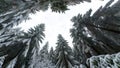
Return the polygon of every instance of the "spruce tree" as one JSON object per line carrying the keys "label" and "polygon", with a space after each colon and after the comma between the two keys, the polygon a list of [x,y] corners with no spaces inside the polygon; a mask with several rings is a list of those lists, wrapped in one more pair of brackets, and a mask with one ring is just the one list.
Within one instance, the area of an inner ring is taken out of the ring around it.
{"label": "spruce tree", "polygon": [[52,60],[54,51],[52,46],[49,52],[49,59]]}
{"label": "spruce tree", "polygon": [[48,41],[42,48],[39,53],[36,57],[34,61],[33,59],[33,64],[32,62],[33,66],[32,68],[55,68],[55,65],[51,62],[53,61],[48,58],[49,57],[48,50]]}
{"label": "spruce tree", "polygon": [[68,45],[67,41],[61,36],[63,35],[59,35],[58,37],[57,46],[55,52],[56,50],[56,61],[57,59],[56,63],[56,67],[59,68],[73,68],[71,67],[77,64],[77,63],[74,59],[74,57],[72,55],[72,50]]}
{"label": "spruce tree", "polygon": [[48,44],[49,46],[48,42],[47,42],[40,51],[40,58],[42,62],[42,59],[48,59],[49,54],[48,53]]}
{"label": "spruce tree", "polygon": [[88,58],[92,56],[106,54],[111,54],[116,53],[120,51],[119,32],[120,32],[119,28],[119,24],[120,20],[119,18],[120,14],[119,16],[120,8],[120,1],[117,2],[113,5],[111,5],[113,1],[114,0],[110,0],[104,7],[100,7],[92,16],[91,14],[92,10],[91,9],[84,15],[77,14],[79,15],[72,18],[72,22],[74,22],[73,27],[70,31],[73,38],[74,50],[77,50],[78,47],[79,49],[81,51],[76,54],[81,55],[79,54],[80,52],[82,56],[80,57],[84,58],[79,60],[83,61],[85,62],[80,62],[84,64],[85,64],[87,59]]}
{"label": "spruce tree", "polygon": [[0,44],[1,45],[0,52],[0,56],[4,56],[5,57],[4,61],[2,65],[2,68],[6,68],[10,64],[12,60],[16,59],[16,63],[15,61],[13,68],[22,68],[24,65],[24,68],[29,68],[30,65],[32,60],[33,60],[35,55],[37,55],[37,53],[39,50],[39,42],[41,42],[41,44],[44,37],[45,36],[43,32],[44,30],[44,24],[40,24],[42,25],[39,25],[35,27],[33,28],[35,29],[31,28],[28,32],[19,31],[17,30],[18,33],[14,33],[15,31],[14,29],[14,32],[10,31],[10,33],[6,32],[7,33],[1,36],[2,38],[0,39],[2,39],[1,43],[3,44]]}
{"label": "spruce tree", "polygon": [[55,64],[55,50],[54,52],[53,48],[52,46],[49,52],[49,59],[53,62],[51,63]]}
{"label": "spruce tree", "polygon": [[[15,60],[15,57],[20,56],[19,54],[23,55],[20,53],[23,52],[25,46],[26,46],[19,38],[18,40],[18,35],[19,35],[23,32],[19,30],[21,29],[13,29],[11,30],[7,30],[7,31],[3,33],[4,34],[0,36],[1,37],[0,40],[0,44],[1,42],[0,47],[1,45],[0,50],[0,57],[4,57],[4,61],[2,65],[2,68],[6,68],[10,63],[14,58]],[[6,55],[8,56],[5,56]]]}

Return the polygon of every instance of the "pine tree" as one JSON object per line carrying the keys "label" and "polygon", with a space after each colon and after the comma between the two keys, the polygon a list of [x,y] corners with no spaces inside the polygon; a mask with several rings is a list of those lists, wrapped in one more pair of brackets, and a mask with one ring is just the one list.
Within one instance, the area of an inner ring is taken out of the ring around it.
{"label": "pine tree", "polygon": [[[28,68],[30,64],[29,61],[33,58],[34,59],[33,55],[34,56],[35,53],[36,55],[38,53],[39,49],[39,44],[40,46],[39,42],[42,43],[42,39],[43,40],[45,36],[43,32],[44,30],[44,24],[41,24],[35,27],[33,28],[35,29],[31,28],[28,32],[29,33],[25,35],[25,37],[30,38],[29,41],[28,45],[29,43],[29,49],[27,53],[27,57],[26,55],[27,59],[28,62],[24,63],[27,65],[25,65],[26,67],[24,68]],[[37,52],[37,53],[36,53],[36,52]]]}
{"label": "pine tree", "polygon": [[56,61],[57,59],[56,63],[56,67],[59,68],[72,68],[72,66],[73,66],[78,63],[75,61],[73,56],[72,55],[72,50],[68,45],[66,40],[64,40],[64,39],[60,34],[58,37],[57,46],[55,52],[56,50]]}
{"label": "pine tree", "polygon": [[80,62],[78,63],[83,63],[85,61],[83,60],[87,58],[83,57],[85,58],[81,57],[85,54],[81,53],[82,52],[82,48],[79,47],[82,45],[74,45],[73,49],[73,53],[76,61]]}
{"label": "pine tree", "polygon": [[[12,32],[11,30],[10,33],[7,33],[0,37],[3,37],[0,39],[2,39],[1,43],[3,44],[0,44],[1,45],[0,52],[0,56],[4,56],[5,58],[5,59],[2,65],[2,68],[6,68],[11,62],[12,60],[16,59],[16,61],[14,65],[14,68],[22,68],[24,65],[24,68],[29,68],[30,65],[32,60],[33,60],[35,55],[37,55],[37,53],[39,50],[39,42],[41,42],[41,44],[44,37],[45,36],[43,32],[44,30],[44,24],[40,24],[42,25],[39,25],[35,27],[33,28],[35,29],[31,28],[28,32],[18,31],[17,32],[19,33],[15,33],[14,34],[15,30]],[[8,56],[5,56],[6,55]]]}
{"label": "pine tree", "polygon": [[47,42],[40,51],[40,56],[42,62],[42,59],[48,59],[48,42]]}
{"label": "pine tree", "polygon": [[33,67],[31,68],[55,68],[55,66],[52,62],[48,57],[49,57],[48,50],[48,42],[47,42],[40,51],[38,55],[36,57],[32,64],[33,64]]}
{"label": "pine tree", "polygon": [[49,0],[44,1],[42,0],[13,0],[15,1],[11,0],[1,0],[0,3],[0,12],[1,10],[0,15],[0,19],[2,19],[0,22],[0,23],[1,28],[0,29],[6,31],[4,30],[9,29],[16,25],[17,25],[23,21],[24,20],[30,19],[29,18],[29,14],[31,13],[35,13],[36,11],[43,10],[43,11],[47,10],[49,4]]}
{"label": "pine tree", "polygon": [[49,54],[49,59],[52,60],[54,51],[53,52],[53,47],[51,47]]}
{"label": "pine tree", "polygon": [[52,46],[49,52],[49,59],[53,62],[51,63],[55,64],[55,60],[56,62],[55,57],[55,50],[54,52],[53,48]]}
{"label": "pine tree", "polygon": [[[5,32],[4,33],[4,34],[0,36],[1,37],[0,40],[0,44],[1,42],[0,47],[1,45],[0,50],[0,57],[4,57],[4,61],[2,65],[2,68],[6,68],[15,57],[20,56],[19,54],[23,55],[21,54],[22,50],[24,50],[25,43],[24,45],[23,42],[17,38],[19,36],[17,35],[21,35],[19,34],[23,32],[19,30],[21,29],[11,29],[13,30],[8,30]],[[5,56],[6,55],[8,56]]]}
{"label": "pine tree", "polygon": [[[85,61],[80,63],[85,64],[87,59],[88,58],[94,55],[111,54],[116,53],[120,51],[119,32],[120,32],[119,27],[119,23],[120,19],[119,18],[120,14],[119,16],[120,8],[120,1],[116,2],[115,4],[111,6],[111,3],[114,1],[112,0],[108,2],[104,7],[100,7],[92,16],[91,14],[92,10],[91,9],[84,15],[77,14],[79,15],[72,18],[72,22],[74,22],[73,27],[70,31],[73,38],[74,50],[81,51],[75,54],[82,56],[80,57],[82,57],[81,61]],[[78,50],[76,49],[79,48]],[[79,54],[80,53],[82,54]]]}

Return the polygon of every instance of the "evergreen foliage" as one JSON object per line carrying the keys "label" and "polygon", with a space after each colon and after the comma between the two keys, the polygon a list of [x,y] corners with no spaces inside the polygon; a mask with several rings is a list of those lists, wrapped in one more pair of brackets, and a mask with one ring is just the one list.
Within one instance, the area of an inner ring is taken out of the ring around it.
{"label": "evergreen foliage", "polygon": [[[20,23],[24,20],[28,20],[29,18],[29,14],[32,13],[36,13],[36,11],[42,10],[44,11],[48,9],[50,4],[52,11],[59,12],[64,12],[68,9],[67,6],[68,4],[72,2],[72,3],[75,1],[70,0],[71,1],[67,0],[69,1],[65,0],[1,0],[0,3],[0,19],[2,19],[0,22],[0,30],[4,30],[5,31],[6,29],[10,29],[14,26],[19,24]],[[80,2],[82,1],[77,0],[76,1]]]}
{"label": "evergreen foliage", "polygon": [[14,68],[22,68],[24,65],[24,68],[28,68],[29,67],[31,62],[34,58],[34,54],[36,54],[39,50],[39,40],[42,44],[42,41],[44,37],[45,36],[43,32],[44,30],[44,24],[42,24],[37,26],[33,29],[32,27],[28,32],[19,31],[15,29],[9,31],[4,33],[4,34],[0,36],[1,37],[3,37],[0,39],[0,41],[1,39],[0,44],[1,42],[0,47],[1,45],[0,50],[0,56],[4,56],[5,58],[5,59],[2,65],[2,68],[6,68],[10,63],[12,60],[16,58],[16,61],[13,61],[17,63],[14,64]]}
{"label": "evergreen foliage", "polygon": [[48,50],[48,42],[47,42],[40,51],[39,54],[35,57],[35,61],[34,59],[32,65],[33,63],[33,67],[30,68],[55,68],[55,66],[52,62],[53,59],[50,60],[48,57],[49,57]]}
{"label": "evergreen foliage", "polygon": [[[120,41],[119,43],[120,38],[119,34],[120,30],[119,27],[120,29],[119,25],[120,19],[119,20],[120,14],[119,16],[120,8],[120,1],[116,2],[115,4],[111,6],[111,5],[113,1],[114,0],[110,0],[104,7],[100,7],[92,16],[91,14],[92,10],[91,9],[84,15],[77,14],[79,15],[72,18],[72,22],[74,22],[73,27],[70,31],[71,33],[72,38],[73,36],[74,49],[75,51],[74,52],[76,53],[75,56],[77,59],[76,55],[82,56],[81,57],[80,61],[82,64],[86,64],[86,59],[92,56],[106,54],[111,54],[116,53],[120,51]],[[77,50],[79,52],[76,52]]]}
{"label": "evergreen foliage", "polygon": [[[92,10],[91,9],[84,15],[79,14],[71,19],[72,22],[74,22],[73,27],[70,31],[73,39],[73,46],[74,44],[73,50],[69,47],[67,41],[60,35],[58,36],[57,45],[56,49],[51,48],[50,52],[48,52],[48,42],[45,44],[43,48],[39,51],[40,44],[38,43],[42,43],[45,36],[44,31],[44,24],[41,24],[32,28],[28,30],[28,32],[21,31],[20,28],[13,28],[13,26],[17,25],[23,21],[29,19],[29,14],[31,13],[35,13],[40,10],[45,11],[50,7],[51,8],[53,12],[64,12],[69,9],[68,8],[69,5],[79,4],[81,2],[85,1],[90,2],[90,0],[0,0],[0,51],[0,68],[109,68],[119,68],[120,66],[120,54],[117,52],[120,52],[120,4],[120,0],[118,0],[114,5],[110,5],[112,4],[114,0],[110,0],[104,7],[101,6],[93,15],[91,14]],[[119,54],[114,54],[114,53],[118,53]],[[112,54],[113,55],[108,55],[108,54]]]}
{"label": "evergreen foliage", "polygon": [[41,61],[44,59],[48,59],[49,54],[48,53],[48,42],[47,42],[40,51],[40,55]]}
{"label": "evergreen foliage", "polygon": [[63,0],[51,0],[51,7],[52,11],[59,12],[59,13],[62,12],[66,12],[64,11],[68,10],[67,5],[68,2]]}
{"label": "evergreen foliage", "polygon": [[120,53],[115,54],[109,55],[110,54],[104,55],[94,56],[88,59],[87,62],[88,66],[91,68],[119,68],[120,66]]}
{"label": "evergreen foliage", "polygon": [[55,54],[55,50],[54,52],[53,47],[51,47],[49,54],[49,58],[52,62],[54,65],[56,60],[54,59],[56,59]]}
{"label": "evergreen foliage", "polygon": [[56,67],[59,68],[71,68],[78,63],[75,61],[73,56],[72,55],[72,49],[68,46],[67,41],[61,36],[63,35],[59,35],[58,38],[56,50],[56,61],[57,59],[56,63]]}

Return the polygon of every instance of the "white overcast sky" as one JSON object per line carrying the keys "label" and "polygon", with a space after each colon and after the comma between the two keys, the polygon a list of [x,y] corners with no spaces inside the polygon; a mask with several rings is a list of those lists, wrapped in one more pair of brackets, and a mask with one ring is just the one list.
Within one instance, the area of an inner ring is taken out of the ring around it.
{"label": "white overcast sky", "polygon": [[105,3],[106,3],[110,0],[103,0],[105,1],[97,0],[92,0],[92,2],[90,3],[85,2],[74,6],[69,6],[69,9],[71,10],[69,10],[64,13],[59,13],[51,12],[51,10],[50,9],[44,12],[41,11],[36,13],[37,14],[34,14],[30,15],[31,19],[27,21],[20,24],[19,26],[23,28],[22,29],[26,30],[30,28],[35,26],[36,25],[41,23],[45,23],[45,33],[46,37],[44,41],[47,42],[45,41],[49,41],[49,45],[52,46],[56,46],[57,38],[58,34],[62,34],[63,37],[67,40],[68,40],[69,45],[72,46],[72,40],[70,36],[69,29],[72,28],[72,24],[73,24],[70,20],[72,17],[78,15],[79,13],[82,14],[86,13],[86,11],[88,11],[91,7],[93,10],[93,11],[97,10],[101,5],[105,5]]}

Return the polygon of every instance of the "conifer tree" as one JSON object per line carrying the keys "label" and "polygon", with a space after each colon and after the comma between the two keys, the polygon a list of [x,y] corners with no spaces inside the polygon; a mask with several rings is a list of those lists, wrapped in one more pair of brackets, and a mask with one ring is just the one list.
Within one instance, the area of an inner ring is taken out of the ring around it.
{"label": "conifer tree", "polygon": [[61,36],[63,35],[59,35],[58,37],[57,46],[55,52],[56,50],[56,61],[57,59],[56,63],[56,67],[59,68],[73,68],[71,67],[77,64],[77,63],[74,59],[74,57],[72,55],[72,50],[68,45],[67,41]]}
{"label": "conifer tree", "polygon": [[113,5],[111,5],[113,1],[114,0],[110,0],[104,7],[100,7],[92,16],[91,14],[92,10],[91,9],[84,15],[77,14],[79,15],[72,18],[72,22],[74,22],[73,27],[70,31],[71,31],[71,36],[73,37],[74,49],[74,50],[78,50],[76,49],[79,48],[80,52],[77,53],[81,53],[82,57],[81,61],[85,61],[80,63],[82,63],[85,64],[87,59],[88,58],[95,55],[107,54],[111,54],[116,53],[120,51],[119,32],[120,32],[119,28],[119,24],[120,20],[119,18],[120,14],[119,16],[120,8],[120,1],[117,2]]}
{"label": "conifer tree", "polygon": [[[39,25],[35,27],[33,28],[35,29],[31,28],[28,32],[26,32],[15,30],[19,32],[18,33],[14,33],[15,31],[14,29],[14,32],[10,31],[11,32],[6,32],[5,34],[0,37],[2,37],[1,40],[3,41],[0,41],[2,44],[0,44],[1,48],[0,49],[0,56],[4,56],[5,58],[5,59],[2,65],[2,68],[6,68],[11,62],[12,60],[16,59],[16,63],[15,61],[13,68],[22,68],[24,65],[24,68],[29,68],[30,65],[32,60],[33,60],[35,55],[37,55],[37,53],[39,50],[39,42],[41,42],[41,44],[44,37],[45,36],[43,32],[44,30],[44,24],[40,24],[42,25]],[[5,56],[6,55],[8,56]]]}
{"label": "conifer tree", "polygon": [[[38,53],[39,49],[40,46],[38,45],[40,45],[39,42],[42,43],[43,38],[44,40],[45,35],[43,31],[44,31],[44,24],[41,24],[35,27],[33,28],[35,29],[31,28],[28,32],[29,33],[24,36],[31,39],[29,39],[29,44],[28,42],[29,46],[29,48],[27,54],[26,58],[27,56],[27,60],[28,62],[24,63],[27,65],[25,65],[26,67],[24,68],[28,68],[30,64],[29,62],[32,58],[33,60],[34,58],[34,54],[36,54]],[[37,52],[37,53],[36,53],[36,52]]]}
{"label": "conifer tree", "polygon": [[48,42],[47,42],[40,51],[38,55],[36,56],[35,61],[34,59],[32,65],[33,63],[33,67],[31,68],[55,68],[55,65],[51,62],[53,61],[48,58],[49,57],[48,50]]}
{"label": "conifer tree", "polygon": [[42,62],[42,59],[48,59],[48,54],[49,56],[48,51],[48,42],[47,42],[40,51],[40,57]]}
{"label": "conifer tree", "polygon": [[53,48],[52,46],[49,52],[49,59],[53,62],[51,63],[55,64],[55,50],[54,52]]}
{"label": "conifer tree", "polygon": [[49,52],[49,58],[51,61],[53,56],[54,50],[53,52],[53,48],[52,46]]}

